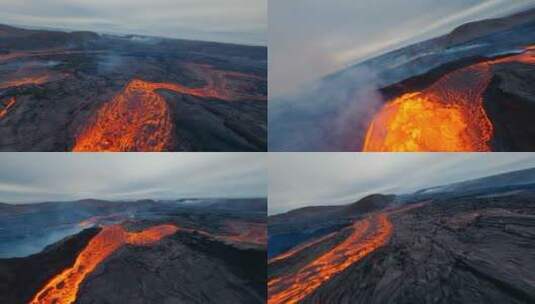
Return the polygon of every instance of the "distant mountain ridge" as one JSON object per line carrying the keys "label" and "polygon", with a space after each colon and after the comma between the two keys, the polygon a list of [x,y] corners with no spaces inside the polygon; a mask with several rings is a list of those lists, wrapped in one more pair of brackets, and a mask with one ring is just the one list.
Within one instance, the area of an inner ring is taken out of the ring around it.
{"label": "distant mountain ridge", "polygon": [[323,217],[321,218],[332,217],[352,216],[383,209],[394,201],[396,195],[373,194],[364,197],[352,203],[343,205],[321,206],[309,206],[291,210],[285,213],[270,216],[270,219],[277,221],[283,221],[291,218],[303,216],[308,218]]}
{"label": "distant mountain ridge", "polygon": [[528,169],[516,170],[484,177],[472,179],[454,183],[432,187],[421,189],[414,194],[431,193],[451,192],[462,191],[475,191],[510,186],[529,185],[535,183],[535,168],[530,168]]}

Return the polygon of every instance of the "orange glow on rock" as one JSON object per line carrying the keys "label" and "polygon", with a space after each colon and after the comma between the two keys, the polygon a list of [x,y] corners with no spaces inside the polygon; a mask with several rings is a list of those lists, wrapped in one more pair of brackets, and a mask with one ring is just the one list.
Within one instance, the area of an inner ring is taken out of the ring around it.
{"label": "orange glow on rock", "polygon": [[126,245],[148,246],[153,244],[165,237],[173,234],[179,229],[173,225],[163,225],[155,226],[139,232],[128,232],[119,225],[104,227],[88,244],[78,256],[73,266],[65,270],[51,279],[34,297],[29,304],[70,304],[75,302],[80,285],[89,274],[104,260],[120,248]]}
{"label": "orange glow on rock", "polygon": [[11,97],[3,102],[3,107],[4,108],[0,109],[0,119],[4,118],[7,114],[10,109],[14,106],[16,102],[16,98],[15,97]]}
{"label": "orange glow on rock", "polygon": [[493,133],[493,127],[483,107],[483,94],[491,81],[493,65],[508,62],[520,62],[528,64],[535,64],[535,50],[531,47],[527,47],[523,53],[478,63],[446,74],[429,87],[420,92],[407,93],[385,104],[372,120],[367,130],[363,147],[363,151],[371,152],[376,151],[408,152],[431,151],[490,151],[489,143]]}
{"label": "orange glow on rock", "polygon": [[386,244],[392,233],[392,225],[385,213],[379,213],[357,222],[352,226],[353,232],[344,241],[300,269],[293,273],[272,279],[268,281],[268,304],[291,303],[296,303],[300,301],[310,294],[328,280],[380,247]]}

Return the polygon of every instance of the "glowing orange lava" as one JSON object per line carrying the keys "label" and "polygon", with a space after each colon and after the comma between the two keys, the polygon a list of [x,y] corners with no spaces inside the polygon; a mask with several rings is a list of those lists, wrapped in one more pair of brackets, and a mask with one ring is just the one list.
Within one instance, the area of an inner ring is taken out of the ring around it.
{"label": "glowing orange lava", "polygon": [[310,294],[333,276],[341,272],[373,251],[387,243],[392,233],[392,225],[385,213],[379,213],[357,222],[352,226],[353,232],[344,241],[300,269],[296,272],[269,280],[268,285],[268,304],[289,303],[296,303],[303,299]]}
{"label": "glowing orange lava", "polygon": [[163,151],[170,150],[174,141],[174,125],[170,110],[164,98],[154,92],[154,89],[165,87],[139,80],[133,80],[117,95],[113,99],[102,106],[93,119],[77,138],[73,150],[78,152],[89,151]]}
{"label": "glowing orange lava", "polygon": [[420,92],[407,93],[387,103],[383,107],[376,115],[368,127],[362,151],[490,151],[489,143],[493,133],[493,127],[483,107],[483,94],[491,81],[493,65],[506,62],[521,62],[529,64],[535,64],[535,50],[531,47],[527,47],[523,53],[478,63],[446,74],[429,87]]}
{"label": "glowing orange lava", "polygon": [[139,151],[152,152],[167,151],[171,149],[174,143],[174,125],[169,106],[163,97],[155,91],[164,89],[187,95],[225,100],[231,100],[236,97],[227,91],[225,87],[220,85],[218,81],[209,81],[207,86],[196,88],[189,88],[178,84],[168,83],[154,83],[136,79],[129,82],[125,88],[109,102],[104,104],[93,119],[77,137],[73,150],[77,152],[106,151]]}
{"label": "glowing orange lava", "polygon": [[11,97],[3,102],[3,107],[4,108],[0,109],[0,119],[4,118],[7,114],[10,109],[14,106],[16,102],[16,98],[15,97]]}
{"label": "glowing orange lava", "polygon": [[269,264],[279,261],[285,260],[293,256],[302,251],[328,239],[336,235],[336,231],[331,233],[317,239],[310,241],[291,249],[269,260],[268,263]]}
{"label": "glowing orange lava", "polygon": [[146,246],[153,244],[165,237],[173,234],[179,229],[175,226],[171,225],[161,225],[152,227],[140,232],[127,232],[119,225],[114,225],[103,228],[88,244],[78,256],[73,266],[64,270],[64,271],[54,277],[35,295],[29,304],[70,304],[75,302],[79,287],[82,282],[100,263],[117,250],[122,247],[129,244],[131,245]]}

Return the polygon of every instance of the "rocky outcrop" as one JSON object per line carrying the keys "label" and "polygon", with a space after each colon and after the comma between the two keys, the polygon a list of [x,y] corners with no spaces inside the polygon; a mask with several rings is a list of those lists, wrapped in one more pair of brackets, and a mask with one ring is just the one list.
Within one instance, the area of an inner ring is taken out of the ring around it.
{"label": "rocky outcrop", "polygon": [[533,65],[518,63],[508,63],[499,65],[494,70],[494,77],[485,93],[485,101],[484,105],[491,121],[494,127],[494,135],[492,143],[493,150],[498,151],[535,151],[535,144],[533,140],[535,137],[535,126],[532,119],[535,109],[535,91],[533,84],[535,81],[535,66]]}
{"label": "rocky outcrop", "polygon": [[265,252],[261,251],[237,249],[195,234],[179,234],[163,240],[154,246],[146,247],[127,247],[122,249],[97,268],[82,285],[79,292],[77,303],[83,304],[96,303],[264,303],[265,293]]}

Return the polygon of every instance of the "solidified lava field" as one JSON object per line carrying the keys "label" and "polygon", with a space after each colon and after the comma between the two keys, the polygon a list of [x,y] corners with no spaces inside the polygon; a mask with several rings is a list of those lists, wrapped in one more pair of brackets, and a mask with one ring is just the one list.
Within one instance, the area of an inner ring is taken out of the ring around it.
{"label": "solidified lava field", "polygon": [[267,51],[265,47],[259,47],[128,35],[120,36],[81,32],[64,32],[29,30],[0,25],[0,151],[265,151],[267,147]]}
{"label": "solidified lava field", "polygon": [[535,253],[535,169],[529,169],[438,187],[429,192],[424,191],[395,197],[380,195],[373,195],[349,205],[297,209],[284,214],[269,216],[268,303],[519,303],[533,303],[535,299],[534,279]]}

